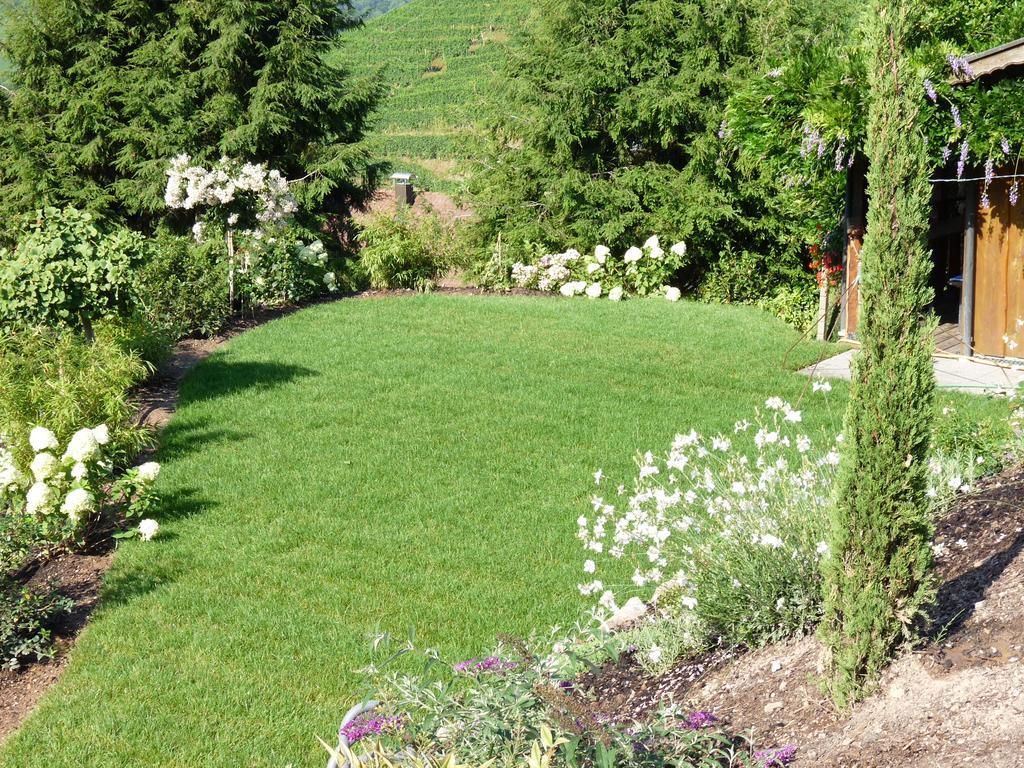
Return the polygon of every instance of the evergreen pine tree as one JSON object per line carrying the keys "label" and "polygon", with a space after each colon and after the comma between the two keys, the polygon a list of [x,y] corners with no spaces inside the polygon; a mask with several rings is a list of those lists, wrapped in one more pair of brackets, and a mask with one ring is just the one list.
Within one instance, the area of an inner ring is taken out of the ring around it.
{"label": "evergreen pine tree", "polygon": [[171,156],[184,152],[204,162],[227,156],[263,163],[305,183],[294,187],[303,214],[310,219],[328,216],[341,225],[349,208],[364,203],[373,187],[375,172],[362,141],[366,120],[379,98],[379,82],[352,78],[324,56],[337,44],[340,32],[356,23],[348,3],[314,0],[27,0],[10,22],[5,51],[13,66],[13,86],[6,99],[0,144],[0,211],[9,214],[46,204],[87,208],[147,228],[172,215],[163,204],[164,173]]}
{"label": "evergreen pine tree", "polygon": [[844,433],[846,450],[840,470],[832,521],[831,552],[825,576],[825,614],[820,633],[830,650],[829,686],[837,704],[845,708],[869,686],[907,638],[931,595],[931,527],[926,508],[926,478],[934,384],[931,358],[933,321],[924,313],[931,297],[928,278],[932,263],[926,246],[930,197],[924,141],[918,125],[919,86],[904,54],[914,19],[909,4],[892,0],[875,0],[869,19],[868,44],[872,53],[867,146],[870,206],[861,267],[861,350],[856,358]]}

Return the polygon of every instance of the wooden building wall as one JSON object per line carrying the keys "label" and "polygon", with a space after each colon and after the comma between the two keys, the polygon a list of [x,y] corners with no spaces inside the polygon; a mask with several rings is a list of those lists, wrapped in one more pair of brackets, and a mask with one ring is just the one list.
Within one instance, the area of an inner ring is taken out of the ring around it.
{"label": "wooden building wall", "polygon": [[[990,206],[987,210],[978,204],[974,304],[974,353],[981,355],[1020,357],[1024,352],[1024,329],[1017,329],[1017,319],[1024,320],[1024,199],[1012,206],[1009,199],[1010,180],[996,180],[991,183],[988,191]],[[1004,335],[1021,346],[1011,349],[1004,340]]]}

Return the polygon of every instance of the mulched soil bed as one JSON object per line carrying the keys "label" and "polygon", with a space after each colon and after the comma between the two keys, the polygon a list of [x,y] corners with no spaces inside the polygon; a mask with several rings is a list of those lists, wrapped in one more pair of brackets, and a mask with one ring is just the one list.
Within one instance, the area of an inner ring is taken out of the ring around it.
{"label": "mulched soil bed", "polygon": [[595,697],[600,712],[623,722],[644,717],[659,706],[673,702],[688,708],[714,711],[740,733],[753,733],[760,746],[799,745],[797,764],[863,767],[992,765],[1024,767],[1024,530],[1024,467],[1014,467],[978,483],[975,489],[957,499],[937,525],[935,542],[940,553],[935,564],[940,586],[931,635],[925,646],[896,663],[882,679],[878,693],[844,716],[837,713],[817,683],[822,670],[822,647],[811,637],[752,651],[716,651],[680,661],[662,676],[650,677],[628,656],[580,679],[578,689]]}

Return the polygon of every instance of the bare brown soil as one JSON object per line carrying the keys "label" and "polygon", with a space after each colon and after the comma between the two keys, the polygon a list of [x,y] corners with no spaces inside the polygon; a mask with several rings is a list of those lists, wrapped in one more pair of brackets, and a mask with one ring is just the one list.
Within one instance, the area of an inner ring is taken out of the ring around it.
{"label": "bare brown soil", "polygon": [[712,710],[736,731],[751,734],[760,746],[798,745],[797,765],[856,768],[991,766],[1005,768],[1024,767],[1024,506],[1024,468],[1017,467],[981,482],[975,490],[959,499],[938,524],[935,541],[941,553],[936,562],[941,585],[934,614],[932,635],[925,646],[899,660],[886,672],[875,694],[844,715],[837,712],[820,688],[822,648],[811,636],[753,651],[720,651],[681,661],[664,675],[652,679],[628,657],[585,682],[602,703],[600,708],[620,720],[641,717],[658,706],[672,702],[694,710]]}
{"label": "bare brown soil", "polygon": [[[458,203],[450,196],[440,192],[420,191],[415,194],[414,202],[410,209],[412,214],[425,216],[435,213],[442,222],[453,223],[470,219],[474,215],[472,209]],[[398,209],[394,191],[389,187],[383,187],[376,192],[366,211],[356,214],[357,221],[381,215],[391,215]]]}

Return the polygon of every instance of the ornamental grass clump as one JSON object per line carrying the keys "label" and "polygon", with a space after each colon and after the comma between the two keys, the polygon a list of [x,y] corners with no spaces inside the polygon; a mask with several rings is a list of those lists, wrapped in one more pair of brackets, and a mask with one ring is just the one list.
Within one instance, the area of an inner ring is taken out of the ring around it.
{"label": "ornamental grass clump", "polygon": [[[695,431],[677,435],[668,454],[657,456],[649,451],[638,458],[639,472],[632,489],[613,483],[599,471],[594,475],[598,489],[592,500],[592,514],[578,519],[578,535],[589,555],[582,568],[590,580],[579,586],[584,596],[597,596],[601,610],[612,613],[633,593],[652,599],[661,613],[687,629],[696,649],[710,642],[758,645],[806,630],[820,618],[820,562],[830,556],[825,509],[830,498],[842,437],[812,439],[802,428],[802,413],[781,398],[773,397],[749,420],[737,421],[731,435],[702,436]],[[633,569],[631,586],[612,586],[623,567],[616,561],[628,562]],[[824,397],[830,385],[816,382],[814,397]]]}

